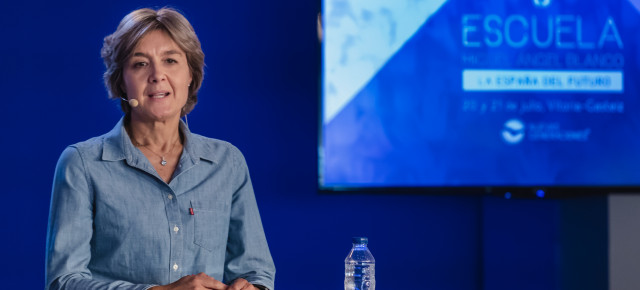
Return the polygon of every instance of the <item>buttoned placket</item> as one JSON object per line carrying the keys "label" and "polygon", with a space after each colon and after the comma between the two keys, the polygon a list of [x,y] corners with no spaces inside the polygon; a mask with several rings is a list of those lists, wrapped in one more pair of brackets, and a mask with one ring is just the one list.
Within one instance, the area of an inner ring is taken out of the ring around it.
{"label": "buttoned placket", "polygon": [[[168,224],[168,229],[170,237],[169,254],[170,260],[168,266],[168,279],[167,283],[173,282],[186,275],[195,273],[187,273],[189,267],[184,266],[184,250],[185,240],[182,220],[189,211],[181,212],[179,204],[179,196],[176,191],[180,188],[175,188],[177,179],[184,173],[198,164],[198,160],[190,157],[185,148],[182,154],[170,183],[168,184],[161,178],[142,154],[141,152],[136,152],[127,158],[128,163],[133,167],[137,168],[153,176],[164,185],[164,190],[161,192],[165,208]],[[132,144],[129,148],[134,148]]]}
{"label": "buttoned placket", "polygon": [[[184,243],[184,236],[179,229],[183,226],[179,203],[179,199],[175,192],[169,184],[166,184],[148,162],[144,162],[141,158],[135,161],[137,162],[133,162],[134,166],[152,175],[160,182],[164,184],[165,189],[162,193],[168,224],[168,230],[170,237],[169,255],[170,259],[168,267],[168,284],[175,281],[186,275],[182,264],[184,261],[183,247]],[[181,158],[181,163],[185,159]],[[177,168],[182,168],[181,164]],[[172,178],[175,179],[177,175]]]}
{"label": "buttoned placket", "polygon": [[167,187],[167,191],[163,193],[166,213],[168,219],[168,223],[170,236],[170,264],[168,265],[169,269],[169,281],[172,282],[177,280],[186,275],[183,271],[184,268],[182,264],[184,260],[183,250],[184,236],[181,231],[182,225],[182,221],[179,204],[179,198],[168,185]]}
{"label": "buttoned placket", "polygon": [[167,215],[170,235],[170,260],[169,281],[171,282],[175,281],[188,274],[195,274],[183,272],[186,269],[182,263],[184,263],[184,231],[181,230],[183,226],[182,220],[184,217],[185,213],[181,211],[179,204],[179,197],[176,193],[175,182],[181,173],[190,168],[191,167],[182,165],[189,160],[186,157],[186,153],[183,152],[173,177],[169,184],[165,184],[167,188],[166,197],[168,198],[164,198],[166,214]]}

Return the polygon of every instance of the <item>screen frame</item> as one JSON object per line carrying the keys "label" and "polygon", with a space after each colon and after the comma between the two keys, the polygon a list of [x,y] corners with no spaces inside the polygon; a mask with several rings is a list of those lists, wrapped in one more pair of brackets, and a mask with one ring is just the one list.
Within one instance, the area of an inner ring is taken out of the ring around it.
{"label": "screen frame", "polygon": [[423,194],[446,195],[481,195],[498,196],[508,198],[559,198],[614,194],[634,194],[640,192],[640,178],[637,185],[633,184],[627,185],[595,185],[591,186],[579,185],[497,185],[486,184],[457,186],[453,185],[449,186],[359,186],[355,185],[345,186],[328,186],[323,183],[324,158],[323,153],[324,101],[324,62],[323,58],[325,46],[323,39],[324,29],[322,21],[326,0],[318,0],[320,11],[318,18],[318,37],[320,44],[317,57],[319,64],[319,77],[317,121],[318,128],[317,137],[317,191],[322,194]]}

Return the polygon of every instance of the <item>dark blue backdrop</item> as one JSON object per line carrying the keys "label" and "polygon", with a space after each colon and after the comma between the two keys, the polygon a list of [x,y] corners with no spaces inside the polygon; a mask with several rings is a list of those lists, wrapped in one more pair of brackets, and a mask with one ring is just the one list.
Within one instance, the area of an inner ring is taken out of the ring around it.
{"label": "dark blue backdrop", "polygon": [[[316,17],[321,5],[315,1],[285,1],[187,1],[173,4],[148,1],[70,2],[44,1],[5,1],[0,7],[4,13],[0,20],[2,66],[0,82],[4,95],[1,115],[2,197],[0,219],[3,223],[0,272],[3,289],[41,289],[44,284],[45,235],[53,170],[59,154],[67,145],[104,133],[112,127],[121,115],[117,103],[107,100],[101,77],[103,65],[99,55],[103,37],[112,32],[126,13],[139,7],[172,5],[185,13],[201,39],[206,56],[207,68],[199,104],[188,119],[193,132],[230,141],[244,152],[249,165],[268,240],[277,266],[276,287],[282,290],[315,290],[342,289],[343,260],[350,248],[350,236],[367,235],[377,263],[378,289],[567,289],[586,281],[581,289],[604,289],[606,285],[606,207],[604,197],[563,200],[507,200],[479,195],[323,194],[317,193],[317,135],[319,67],[319,46],[316,34]],[[586,271],[592,271],[588,278],[568,279]]]}

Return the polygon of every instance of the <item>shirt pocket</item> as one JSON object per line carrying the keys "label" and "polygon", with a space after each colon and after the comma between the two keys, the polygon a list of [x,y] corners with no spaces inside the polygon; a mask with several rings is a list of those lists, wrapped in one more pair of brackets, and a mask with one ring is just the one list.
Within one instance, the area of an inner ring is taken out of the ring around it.
{"label": "shirt pocket", "polygon": [[209,251],[220,250],[218,249],[226,250],[226,243],[228,235],[229,220],[230,218],[229,214],[230,210],[224,203],[216,202],[207,202],[191,200],[191,205],[193,210],[194,224],[194,244],[195,244]]}

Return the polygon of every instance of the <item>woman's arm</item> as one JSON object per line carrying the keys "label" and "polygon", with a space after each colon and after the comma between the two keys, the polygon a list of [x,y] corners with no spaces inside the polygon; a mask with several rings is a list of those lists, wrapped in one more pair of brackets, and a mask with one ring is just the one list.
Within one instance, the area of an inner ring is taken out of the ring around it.
{"label": "woman's arm", "polygon": [[242,277],[253,284],[263,285],[270,289],[273,289],[275,273],[275,267],[267,243],[260,217],[249,174],[245,159],[237,148],[232,147],[234,162],[235,175],[238,186],[232,198],[229,234],[227,245],[227,252],[225,266],[224,281],[231,281]]}
{"label": "woman's arm", "polygon": [[83,158],[77,148],[70,146],[64,150],[57,164],[54,177],[47,237],[46,258],[46,289],[128,289],[148,289],[154,285],[146,285],[134,284],[124,281],[100,281],[94,280],[88,266],[91,259],[91,247],[90,243],[93,233],[93,195],[91,183],[86,170]]}

